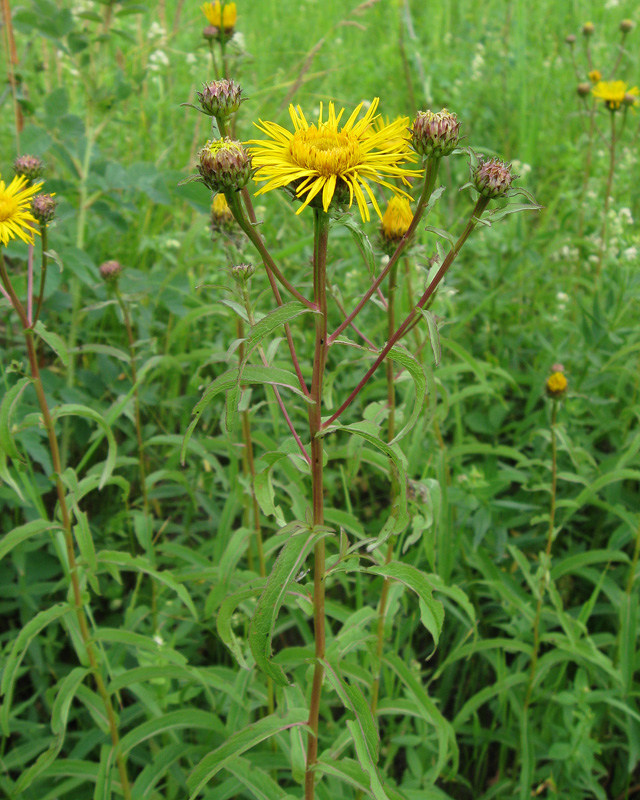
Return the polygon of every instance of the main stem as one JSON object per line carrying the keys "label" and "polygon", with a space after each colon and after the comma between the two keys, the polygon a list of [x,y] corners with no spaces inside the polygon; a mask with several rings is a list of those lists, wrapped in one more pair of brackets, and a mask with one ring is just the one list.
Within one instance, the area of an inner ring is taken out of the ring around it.
{"label": "main stem", "polygon": [[616,111],[610,111],[611,123],[610,161],[603,212],[603,217],[600,238],[600,249],[596,272],[596,281],[600,276],[606,247],[607,225],[607,220],[610,203],[610,199],[613,186],[613,182],[615,167],[616,131],[615,119],[616,115]]}
{"label": "main stem", "polygon": [[[311,443],[311,454],[313,525],[319,526],[324,524],[323,479],[323,439],[320,435],[322,424],[322,386],[327,353],[327,313],[326,266],[329,217],[324,211],[314,209],[315,236],[314,257],[314,301],[320,313],[315,316],[315,342],[311,397],[313,403],[309,411],[309,428]],[[317,760],[318,746],[319,712],[324,669],[321,662],[325,655],[325,543],[323,538],[314,547],[314,592],[313,601],[314,609],[315,661],[308,723],[311,730],[308,736],[305,782],[305,800],[314,800],[315,786],[314,766]]]}
{"label": "main stem", "polygon": [[[552,547],[554,527],[556,502],[557,470],[557,454],[556,433],[557,403],[554,399],[552,408],[551,425],[552,470],[551,483],[551,498],[549,524],[545,554],[547,566],[548,565]],[[540,581],[539,593],[533,630],[533,649],[526,695],[523,709],[526,714],[530,704],[538,659],[540,642],[540,622],[546,581],[544,575]]]}
{"label": "main stem", "polygon": [[[371,701],[371,712],[375,715],[378,703],[382,652],[384,643],[384,624],[390,584],[389,578],[384,578],[378,609],[377,626],[376,660],[375,664],[376,674],[372,684]],[[389,442],[393,440],[395,433],[395,382],[394,365],[391,360],[386,360],[387,400],[389,412],[387,431]],[[387,310],[388,338],[391,338],[395,330],[395,301],[397,282],[397,262],[389,273],[389,281],[387,297],[388,303]],[[390,504],[392,507],[398,490],[394,464],[390,461],[391,488],[390,493]],[[385,563],[389,564],[393,557],[394,541],[390,539],[387,548]]]}
{"label": "main stem", "polygon": [[30,327],[22,305],[16,295],[6,270],[4,259],[0,252],[0,278],[22,323],[32,379],[48,437],[57,493],[62,520],[69,571],[80,633],[98,692],[103,702],[107,718],[125,800],[131,800],[131,791],[124,758],[120,750],[120,741],[115,713],[100,670],[82,603],[82,595],[75,554],[71,517],[67,504],[65,490],[61,477],[63,471],[57,437],[40,376],[33,331]]}

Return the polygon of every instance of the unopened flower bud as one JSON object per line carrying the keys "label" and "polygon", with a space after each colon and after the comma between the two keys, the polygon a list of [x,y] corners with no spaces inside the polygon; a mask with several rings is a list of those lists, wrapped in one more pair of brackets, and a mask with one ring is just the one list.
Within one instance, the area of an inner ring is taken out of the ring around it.
{"label": "unopened flower bud", "polygon": [[211,208],[211,228],[213,233],[229,232],[233,230],[235,225],[235,220],[227,202],[225,195],[222,193],[217,193],[213,201]]}
{"label": "unopened flower bud", "polygon": [[599,69],[592,69],[588,74],[589,79],[593,84],[597,83],[602,80],[602,75]]}
{"label": "unopened flower bud", "polygon": [[637,96],[633,91],[630,91],[625,93],[623,100],[623,105],[630,107],[637,105],[639,102],[638,94]]}
{"label": "unopened flower bud", "polygon": [[207,25],[203,30],[202,35],[205,40],[216,40],[219,38],[220,32],[219,28],[215,26],[211,25]]}
{"label": "unopened flower bud", "polygon": [[33,198],[31,206],[31,213],[40,225],[46,225],[54,219],[57,204],[53,194],[38,194]]}
{"label": "unopened flower bud", "polygon": [[566,36],[565,41],[569,46],[573,46],[575,44],[576,40],[576,36],[574,34],[570,34]]}
{"label": "unopened flower bud", "polygon": [[241,86],[232,80],[223,79],[203,84],[203,88],[202,92],[197,92],[198,98],[202,109],[204,113],[214,117],[221,116],[226,117],[237,111],[242,101],[241,95],[242,91]]}
{"label": "unopened flower bud", "polygon": [[380,231],[384,249],[393,252],[408,230],[413,219],[413,213],[408,199],[401,196],[393,196],[390,200],[381,221]]}
{"label": "unopened flower bud", "polygon": [[251,264],[246,264],[242,264],[234,265],[231,269],[231,273],[234,279],[239,283],[244,283],[250,279],[255,272],[255,266]]}
{"label": "unopened flower bud", "polygon": [[591,22],[586,22],[582,28],[582,32],[583,36],[587,37],[591,37],[595,31],[595,25]]}
{"label": "unopened flower bud", "polygon": [[209,140],[200,152],[198,170],[203,181],[212,191],[219,192],[231,191],[243,188],[248,182],[252,176],[251,158],[240,142],[225,138],[218,140]]}
{"label": "unopened flower bud", "polygon": [[102,264],[99,269],[100,275],[107,284],[115,284],[117,281],[123,269],[122,265],[117,260],[109,260]]}
{"label": "unopened flower bud", "polygon": [[620,23],[619,28],[622,33],[626,35],[634,28],[634,22],[629,19],[623,19]]}
{"label": "unopened flower bud", "polygon": [[511,166],[496,158],[485,161],[480,157],[479,162],[475,170],[473,178],[475,187],[480,194],[491,199],[503,196],[508,192],[516,176],[511,173]]}
{"label": "unopened flower bud", "polygon": [[588,96],[591,92],[592,87],[589,83],[583,82],[577,85],[576,89],[577,93],[580,97],[584,97]]}
{"label": "unopened flower bud", "polygon": [[44,163],[39,157],[32,155],[23,155],[17,157],[14,161],[14,171],[18,177],[24,176],[31,182],[41,176],[44,170]]}
{"label": "unopened flower bud", "polygon": [[555,371],[547,380],[545,386],[548,396],[555,399],[562,397],[566,393],[568,386],[568,382],[562,371]]}
{"label": "unopened flower bud", "polygon": [[450,112],[445,108],[439,112],[435,113],[430,110],[418,113],[413,126],[411,143],[416,152],[427,157],[441,157],[448,156],[457,146],[459,139],[459,130],[460,124],[455,114]]}

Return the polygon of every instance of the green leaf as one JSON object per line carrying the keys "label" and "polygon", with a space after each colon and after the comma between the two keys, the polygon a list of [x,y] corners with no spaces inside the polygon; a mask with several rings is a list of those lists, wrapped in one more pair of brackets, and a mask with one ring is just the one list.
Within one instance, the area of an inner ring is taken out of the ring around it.
{"label": "green leaf", "polygon": [[141,556],[132,557],[129,553],[114,551],[101,551],[97,558],[99,564],[115,566],[126,571],[135,571],[147,574],[155,580],[165,585],[175,593],[189,610],[195,620],[198,619],[197,611],[193,602],[185,587],[176,581],[168,570],[156,570],[145,557]]}
{"label": "green leaf", "polygon": [[221,770],[225,768],[235,758],[270,737],[295,725],[302,725],[306,723],[308,718],[308,711],[304,709],[293,709],[282,717],[275,714],[268,716],[229,736],[225,743],[203,758],[186,781],[190,792],[189,800],[194,800],[207,783]]}
{"label": "green leaf", "polygon": [[34,330],[59,357],[65,368],[69,366],[69,355],[66,344],[62,338],[55,332],[47,330],[41,320],[39,320],[34,327]]}
{"label": "green leaf", "polygon": [[413,380],[415,389],[415,399],[413,408],[410,416],[405,425],[396,435],[390,443],[392,445],[396,443],[412,430],[419,418],[426,397],[427,381],[424,369],[418,360],[402,346],[397,345],[392,347],[387,356],[388,358],[401,364],[408,372]]}
{"label": "green leaf", "polygon": [[271,642],[276,620],[289,586],[300,572],[310,548],[318,541],[329,534],[328,530],[311,529],[303,523],[295,520],[278,533],[289,532],[289,537],[278,555],[261,596],[258,601],[249,626],[249,643],[258,667],[278,684],[284,686],[288,685],[288,681],[281,667],[271,661]]}
{"label": "green leaf", "polygon": [[141,743],[153,737],[172,731],[184,729],[199,729],[206,730],[220,734],[224,734],[225,728],[217,715],[194,708],[190,708],[170,712],[146,721],[125,735],[121,740],[121,753],[126,754]]}
{"label": "green leaf", "polygon": [[277,308],[266,315],[251,327],[245,343],[245,354],[244,363],[247,363],[250,355],[266,337],[287,323],[304,314],[311,313],[319,313],[313,311],[298,301],[291,301]]}
{"label": "green leaf", "polygon": [[[325,669],[327,679],[340,698],[345,708],[353,714],[358,728],[362,734],[369,760],[374,764],[378,762],[379,735],[375,720],[370,707],[359,686],[347,683],[339,673],[338,666],[330,661],[319,659]],[[368,772],[366,765],[361,762],[362,767]]]}
{"label": "green leaf", "polygon": [[240,645],[240,641],[235,635],[232,628],[232,618],[239,604],[251,598],[259,595],[264,589],[262,580],[259,586],[255,586],[245,587],[234,593],[225,599],[221,604],[216,620],[216,626],[219,634],[223,642],[228,648],[242,669],[249,669]]}
{"label": "green leaf", "polygon": [[444,620],[444,609],[441,603],[433,598],[432,587],[426,575],[412,565],[399,562],[391,562],[382,566],[369,567],[366,571],[370,573],[380,575],[400,582],[417,594],[420,600],[421,618],[423,624],[431,634],[437,647]]}
{"label": "green leaf", "polygon": [[377,269],[376,258],[370,240],[354,216],[350,212],[336,216],[331,222],[331,226],[338,224],[347,228],[351,234],[362,257],[372,278],[375,274]]}
{"label": "green leaf", "polygon": [[0,450],[2,450],[11,458],[16,459],[20,459],[20,454],[13,440],[11,429],[10,419],[14,409],[23,391],[33,381],[29,376],[21,379],[5,393],[0,406]]}
{"label": "green leaf", "polygon": [[46,531],[55,530],[61,530],[61,526],[58,523],[50,522],[46,520],[35,520],[15,528],[4,535],[0,541],[0,560],[16,546],[30,538]]}
{"label": "green leaf", "polygon": [[237,757],[227,763],[225,769],[240,781],[251,793],[258,800],[285,800],[289,797],[286,793],[269,774],[245,758]]}
{"label": "green leaf", "polygon": [[435,364],[436,368],[440,364],[442,353],[438,325],[435,315],[430,310],[420,309],[420,312],[426,321],[427,325],[430,344],[434,357]]}
{"label": "green leaf", "polygon": [[55,418],[59,418],[67,416],[78,416],[92,420],[100,427],[107,439],[108,445],[108,454],[100,478],[99,488],[102,489],[111,475],[115,466],[117,447],[113,433],[109,425],[105,420],[103,415],[93,409],[83,405],[77,404],[67,404],[55,408],[52,414]]}
{"label": "green leaf", "polygon": [[14,688],[18,671],[28,648],[32,641],[46,626],[68,614],[72,609],[65,603],[60,603],[43,610],[30,620],[20,631],[14,642],[10,653],[5,662],[0,687],[0,694],[4,695],[4,701],[0,711],[0,725],[5,735],[10,736],[9,718]]}
{"label": "green leaf", "polygon": [[168,662],[179,665],[183,665],[187,663],[186,657],[169,647],[163,644],[159,644],[150,637],[128,631],[123,629],[109,628],[100,628],[94,632],[93,637],[95,641],[112,643],[113,644],[121,644],[130,647],[135,651],[140,650],[153,653],[157,657],[162,658]]}
{"label": "green leaf", "polygon": [[367,774],[370,786],[370,792],[376,800],[389,800],[378,775],[372,755],[368,748],[366,739],[362,730],[356,721],[351,720],[347,720],[346,725],[351,734],[358,761]]}

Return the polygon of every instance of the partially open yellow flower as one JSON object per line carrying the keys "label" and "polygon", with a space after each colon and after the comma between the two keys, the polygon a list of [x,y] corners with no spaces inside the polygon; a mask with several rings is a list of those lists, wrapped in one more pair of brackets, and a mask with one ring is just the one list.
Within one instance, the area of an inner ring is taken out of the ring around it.
{"label": "partially open yellow flower", "polygon": [[619,110],[625,99],[625,95],[629,94],[636,97],[640,91],[637,86],[627,90],[627,83],[623,81],[601,81],[596,84],[592,91],[595,98],[602,100],[610,111],[614,111]]}
{"label": "partially open yellow flower", "polygon": [[555,372],[546,380],[546,389],[550,397],[557,398],[563,395],[566,391],[568,387],[568,383],[565,375],[561,372]]}
{"label": "partially open yellow flower", "polygon": [[381,232],[384,239],[391,243],[398,243],[407,232],[411,224],[413,217],[413,213],[409,202],[405,197],[399,196],[394,196],[390,200],[381,221]]}
{"label": "partially open yellow flower", "polygon": [[6,186],[4,181],[0,179],[0,244],[7,245],[10,240],[17,237],[29,244],[34,244],[34,234],[40,234],[36,227],[37,221],[31,212],[31,198],[41,190],[42,182],[30,186],[27,178],[23,175],[14,177],[10,184]]}
{"label": "partially open yellow flower", "polygon": [[328,117],[324,120],[322,104],[317,123],[308,123],[300,107],[290,106],[289,111],[294,128],[292,132],[273,122],[261,121],[255,125],[270,139],[250,141],[253,164],[258,169],[254,177],[256,181],[268,181],[256,194],[290,186],[302,202],[298,214],[319,195],[323,210],[327,211],[336,192],[351,206],[355,198],[363,221],[368,221],[370,217],[367,200],[371,202],[378,215],[383,218],[370,184],[377,183],[398,194],[406,194],[385,179],[398,179],[408,186],[408,177],[418,176],[422,172],[404,170],[402,165],[411,159],[404,136],[406,121],[402,118],[376,132],[372,126],[379,100],[375,98],[363,117],[357,120],[364,103],[358,106],[343,125],[339,127],[345,109],[336,114],[334,103],[329,102]]}
{"label": "partially open yellow flower", "polygon": [[602,75],[600,71],[596,69],[589,71],[588,76],[590,81],[595,84],[596,83],[600,82],[602,79]]}
{"label": "partially open yellow flower", "polygon": [[207,2],[202,5],[201,9],[210,24],[218,29],[222,27],[226,30],[230,30],[234,28],[237,20],[236,2],[226,3],[222,6],[220,0],[215,0],[215,2]]}

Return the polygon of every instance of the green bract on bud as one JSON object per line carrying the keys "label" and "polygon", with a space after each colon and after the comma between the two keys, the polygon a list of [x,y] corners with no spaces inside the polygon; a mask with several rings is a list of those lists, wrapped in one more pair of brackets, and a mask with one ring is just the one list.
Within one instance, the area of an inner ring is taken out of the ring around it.
{"label": "green bract on bud", "polygon": [[428,157],[443,157],[449,155],[457,146],[459,139],[459,130],[460,124],[455,114],[450,112],[445,108],[439,112],[435,113],[430,110],[418,113],[411,131],[412,135],[411,144],[418,154]]}
{"label": "green bract on bud", "polygon": [[255,266],[251,264],[246,264],[242,264],[234,265],[231,269],[231,273],[234,279],[239,283],[244,283],[250,279],[255,272]]}
{"label": "green bract on bud", "polygon": [[14,171],[18,177],[25,176],[29,181],[33,181],[42,175],[44,170],[44,163],[39,157],[32,155],[23,155],[17,157],[14,161]]}
{"label": "green bract on bud", "polygon": [[624,34],[628,34],[632,30],[634,26],[634,22],[629,19],[623,19],[620,23],[619,27],[620,31]]}
{"label": "green bract on bud", "polygon": [[509,190],[515,177],[511,172],[511,166],[496,158],[485,161],[480,157],[479,161],[473,176],[473,180],[475,187],[479,193],[485,197],[492,199],[504,196]]}
{"label": "green bract on bud", "polygon": [[586,22],[582,28],[582,32],[583,36],[587,37],[591,37],[595,31],[595,25],[591,22]]}
{"label": "green bract on bud", "polygon": [[202,180],[212,191],[219,192],[231,191],[243,188],[248,182],[252,176],[251,158],[240,142],[225,138],[218,140],[209,140],[200,152],[198,170]]}
{"label": "green bract on bud", "polygon": [[584,82],[578,84],[576,88],[577,94],[581,97],[585,97],[591,94],[592,87],[590,83]]}
{"label": "green bract on bud", "polygon": [[104,281],[110,284],[116,283],[123,269],[122,265],[117,260],[109,260],[102,264],[99,269],[100,275]]}
{"label": "green bract on bud", "polygon": [[243,101],[241,97],[242,90],[241,86],[232,80],[223,79],[203,84],[203,88],[202,92],[197,92],[198,98],[203,112],[208,115],[216,117],[221,116],[225,117],[230,115],[237,111]]}
{"label": "green bract on bud", "polygon": [[576,40],[576,36],[574,34],[570,34],[565,37],[565,41],[569,46],[573,46],[575,44]]}
{"label": "green bract on bud", "polygon": [[46,225],[54,219],[57,204],[53,194],[38,194],[33,198],[31,206],[31,213],[40,225]]}

